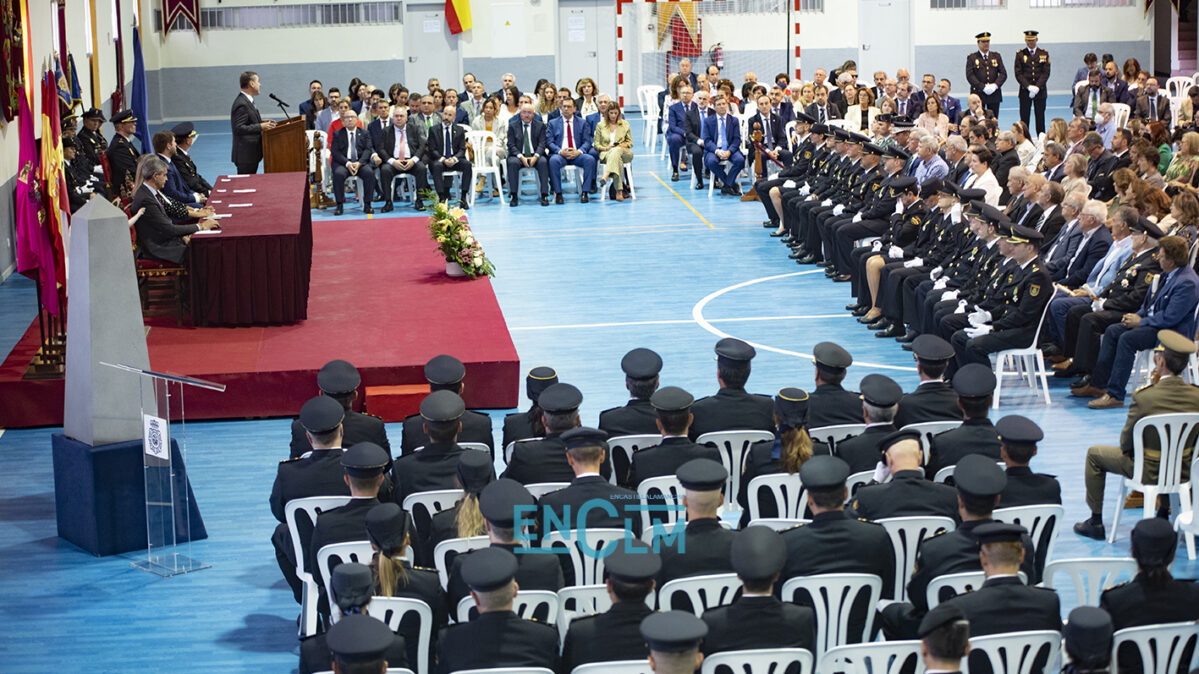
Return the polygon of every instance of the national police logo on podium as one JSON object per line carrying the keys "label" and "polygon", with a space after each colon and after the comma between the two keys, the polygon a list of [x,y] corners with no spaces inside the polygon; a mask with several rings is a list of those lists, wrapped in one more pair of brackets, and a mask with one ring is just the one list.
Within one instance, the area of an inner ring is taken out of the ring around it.
{"label": "national police logo on podium", "polygon": [[163,460],[169,460],[169,427],[165,419],[151,415],[145,414],[143,418],[144,425],[143,438],[144,451],[148,455]]}

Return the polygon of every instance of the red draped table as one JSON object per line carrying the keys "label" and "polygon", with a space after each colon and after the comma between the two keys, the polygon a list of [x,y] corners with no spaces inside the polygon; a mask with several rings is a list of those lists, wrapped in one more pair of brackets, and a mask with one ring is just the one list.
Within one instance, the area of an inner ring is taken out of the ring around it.
{"label": "red draped table", "polygon": [[189,269],[192,313],[196,325],[244,325],[287,324],[306,319],[311,269],[313,242],[306,173],[297,172],[250,175],[242,177],[220,176],[209,199],[216,213],[229,215],[219,220],[221,227],[217,232],[194,235],[191,240]]}

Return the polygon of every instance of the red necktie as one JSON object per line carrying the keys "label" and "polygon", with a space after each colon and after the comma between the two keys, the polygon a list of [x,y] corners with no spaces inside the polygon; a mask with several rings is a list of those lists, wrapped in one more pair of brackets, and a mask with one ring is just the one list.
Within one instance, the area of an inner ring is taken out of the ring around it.
{"label": "red necktie", "polygon": [[573,125],[572,121],[567,121],[567,146],[570,150],[574,148],[573,131]]}

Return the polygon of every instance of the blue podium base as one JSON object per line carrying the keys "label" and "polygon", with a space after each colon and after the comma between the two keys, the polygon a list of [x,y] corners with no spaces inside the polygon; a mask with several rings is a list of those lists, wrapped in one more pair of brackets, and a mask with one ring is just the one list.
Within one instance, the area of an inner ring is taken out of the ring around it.
{"label": "blue podium base", "polygon": [[[59,537],[97,556],[118,554],[147,549],[145,487],[141,440],[97,446],[89,445],[55,433],[52,438],[57,528]],[[190,530],[192,540],[207,539],[206,530],[195,500],[177,444],[172,439],[171,448],[174,471],[174,509],[179,544],[188,540],[181,533]],[[187,512],[183,507],[183,494],[187,495]]]}

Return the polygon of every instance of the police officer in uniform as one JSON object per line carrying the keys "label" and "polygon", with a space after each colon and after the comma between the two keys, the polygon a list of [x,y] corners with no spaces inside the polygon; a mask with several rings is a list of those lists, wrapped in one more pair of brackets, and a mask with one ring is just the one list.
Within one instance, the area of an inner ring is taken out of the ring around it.
{"label": "police officer in uniform", "polygon": [[663,438],[658,445],[641,449],[634,453],[626,485],[633,489],[646,479],[674,475],[680,466],[693,459],[704,458],[716,461],[720,460],[719,450],[709,445],[699,445],[691,441],[687,434],[693,418],[691,411],[694,400],[691,394],[679,387],[665,387],[653,393],[650,402],[656,414],[655,423]]}
{"label": "police officer in uniform", "polygon": [[[743,512],[739,526],[747,526],[751,517],[749,505],[749,483],[757,476],[782,472],[796,473],[802,463],[817,454],[830,454],[827,445],[813,440],[807,433],[809,394],[800,388],[788,387],[779,390],[774,399],[776,428],[773,439],[753,443],[745,457],[738,500]],[[763,494],[758,503],[759,517],[778,517],[777,506],[773,497]]]}
{"label": "police officer in uniform", "polygon": [[557,373],[552,367],[540,366],[530,370],[526,377],[526,396],[533,403],[528,411],[506,414],[503,427],[503,445],[505,449],[513,442],[526,439],[543,437],[545,433],[541,409],[538,404],[538,398],[541,392],[558,381]]}
{"label": "police officer in uniform", "polygon": [[1062,669],[1062,674],[1097,674],[1111,672],[1111,654],[1114,630],[1111,616],[1104,610],[1098,607],[1080,606],[1071,611],[1063,628],[1063,649],[1068,662]]}
{"label": "police officer in uniform", "polygon": [[[361,381],[360,375],[354,366],[345,360],[334,360],[325,364],[317,374],[317,384],[322,394],[331,397],[340,403],[346,412],[342,422],[343,430],[342,445],[347,448],[359,442],[368,441],[375,443],[390,453],[390,447],[383,421],[375,416],[354,411],[351,408],[357,396],[357,391]],[[311,449],[301,422],[297,420],[292,423],[292,437],[290,447],[290,458],[298,458]]]}
{"label": "police officer in uniform", "polygon": [[765,526],[751,526],[736,534],[731,551],[731,564],[743,584],[741,594],[732,604],[706,610],[702,616],[709,629],[709,638],[705,640],[702,649],[705,655],[726,651],[771,648],[804,648],[816,653],[816,622],[813,609],[781,601],[773,595],[773,588],[786,561],[786,547],[778,533]]}
{"label": "police officer in uniform", "polygon": [[558,665],[559,637],[555,627],[518,617],[512,610],[513,602],[520,586],[516,579],[518,568],[517,556],[507,550],[493,547],[472,552],[461,568],[461,577],[469,587],[480,615],[472,620],[443,628],[439,635],[436,673],[445,674],[467,669],[510,667],[544,667],[553,669]]}
{"label": "police officer in uniform", "polygon": [[[270,497],[271,512],[280,523],[276,528],[271,539],[280,568],[298,603],[302,597],[302,584],[295,572],[296,566],[295,552],[285,520],[285,505],[293,499],[317,496],[347,495],[351,492],[345,481],[341,461],[341,425],[344,412],[340,404],[327,396],[318,396],[307,401],[301,409],[299,420],[315,448],[303,457],[280,461]],[[306,542],[310,540],[313,524],[304,517],[297,517],[297,525],[301,541]]]}
{"label": "police officer in uniform", "polygon": [[654,579],[661,567],[661,560],[658,554],[636,541],[618,547],[605,558],[606,586],[612,605],[607,611],[571,621],[563,646],[559,674],[569,674],[576,667],[584,664],[617,660],[633,660],[646,657],[650,651],[638,628],[643,620],[654,612],[644,602],[655,587]]}
{"label": "police officer in uniform", "polygon": [[1038,30],[1025,30],[1024,35],[1026,49],[1021,50],[1016,54],[1014,62],[1014,76],[1020,87],[1019,96],[1020,118],[1026,126],[1030,126],[1030,109],[1035,107],[1036,119],[1035,133],[1039,134],[1045,132],[1045,110],[1047,95],[1047,84],[1051,69],[1049,53],[1038,46]]}
{"label": "police officer in uniform", "polygon": [[649,399],[657,389],[659,384],[659,373],[662,367],[662,359],[656,352],[645,348],[637,348],[628,352],[621,360],[621,368],[626,377],[625,385],[630,394],[630,400],[626,405],[601,412],[598,427],[612,437],[658,433],[656,422],[657,417]]}
{"label": "police officer in uniform", "polygon": [[[583,395],[576,387],[565,383],[556,383],[547,388],[538,396],[537,403],[543,412],[543,422],[546,432],[544,437],[516,442],[506,469],[502,476],[524,484],[547,482],[569,482],[576,477],[566,457],[565,446],[561,436],[564,432],[580,426],[578,409],[583,400]],[[605,457],[600,468],[601,475],[607,480],[611,475],[612,465],[609,457]]]}
{"label": "police officer in uniform", "polygon": [[1033,473],[1028,465],[1037,452],[1037,444],[1044,438],[1043,432],[1036,423],[1021,415],[1009,415],[1000,419],[994,426],[1001,439],[1001,455],[1006,465],[1007,485],[1001,495],[1000,503],[1003,508],[1030,505],[1061,504],[1061,487],[1054,475]]}
{"label": "police officer in uniform", "polygon": [[957,404],[958,398],[950,383],[942,379],[946,368],[955,355],[953,348],[947,341],[936,335],[920,335],[912,342],[913,352],[921,382],[913,392],[903,395],[895,419],[895,426],[902,427],[911,424],[935,421],[961,420],[961,411]]}
{"label": "police officer in uniform", "polygon": [[112,123],[116,132],[106,151],[108,157],[112,187],[110,194],[121,195],[131,191],[135,175],[137,162],[140,155],[128,138],[135,133],[135,126],[137,119],[131,110],[124,110],[117,113],[112,119]]}
{"label": "police officer in uniform", "polygon": [[[491,542],[489,548],[497,548],[513,552],[518,562],[515,578],[519,585],[526,590],[546,590],[555,592],[565,586],[562,568],[556,555],[521,554],[515,555],[515,550],[526,540],[530,540],[534,533],[530,531],[515,531],[516,517],[534,518],[535,501],[530,492],[518,483],[507,479],[499,479],[484,488],[479,499],[479,509],[485,520],[485,527]],[[447,593],[451,609],[455,610],[461,599],[469,594],[469,585],[462,575],[462,565],[479,551],[470,551],[453,557],[448,572]]]}
{"label": "police officer in uniform", "polygon": [[813,363],[815,367],[815,390],[811,392],[809,406],[809,428],[817,428],[834,425],[862,423],[859,393],[845,390],[841,385],[847,369],[852,363],[852,357],[843,347],[831,342],[820,342],[813,347]]}
{"label": "police officer in uniform", "polygon": [[[494,462],[487,453],[467,451],[459,455],[456,477],[457,485],[464,491],[464,496],[452,507],[432,515],[429,526],[427,551],[433,551],[438,543],[451,538],[466,537],[483,534],[481,522],[480,529],[459,530],[459,511],[464,508],[477,509],[479,498],[483,489],[495,480]],[[474,524],[474,518],[470,518],[467,523]]]}
{"label": "police officer in uniform", "polygon": [[[327,671],[332,667],[332,658],[337,656],[339,667],[349,666],[365,668],[371,663],[377,663],[384,667],[407,667],[406,639],[402,636],[392,633],[385,623],[367,614],[366,609],[374,594],[374,579],[370,568],[364,564],[348,562],[340,564],[333,569],[330,581],[333,591],[333,599],[341,614],[341,620],[326,633],[303,639],[300,643],[299,674]],[[355,631],[350,636],[341,625],[346,624]],[[336,656],[331,656],[330,638],[336,647]]]}
{"label": "police officer in uniform", "polygon": [[[544,495],[539,501],[543,511],[553,512],[558,521],[573,529],[582,527],[578,517],[586,505],[595,501],[606,501],[611,505],[615,515],[602,508],[592,507],[586,510],[585,528],[624,528],[626,518],[634,523],[640,521],[640,511],[627,509],[637,503],[637,495],[634,491],[613,485],[599,474],[600,465],[605,461],[608,449],[607,434],[601,430],[585,427],[580,427],[564,432],[561,437],[565,448],[567,460],[574,472],[574,478],[567,487]],[[543,522],[548,521],[548,514],[543,514]]]}
{"label": "police officer in uniform", "polygon": [[867,424],[866,429],[859,435],[845,439],[835,444],[835,453],[850,466],[851,474],[874,469],[879,462],[881,441],[896,430],[892,420],[903,394],[900,386],[887,376],[872,373],[862,379],[859,407]]}
{"label": "police officer in uniform", "polygon": [[[685,492],[683,503],[686,509],[686,532],[672,540],[664,539],[661,547],[662,567],[657,577],[658,587],[675,578],[705,574],[732,572],[730,554],[734,532],[723,528],[719,518],[719,507],[724,501],[722,491],[728,478],[728,473],[721,463],[707,459],[695,459],[679,467],[676,474]],[[686,543],[681,552],[679,543]]]}
{"label": "police officer in uniform", "polygon": [[709,432],[729,430],[771,430],[773,426],[773,406],[769,397],[746,393],[745,386],[751,371],[750,362],[756,354],[755,349],[744,341],[733,338],[722,338],[715,346],[718,380],[720,388],[716,394],[696,401],[692,407],[693,421],[690,433],[692,439]]}
{"label": "police officer in uniform", "polygon": [[389,666],[404,667],[393,662],[389,657],[394,651],[398,638],[385,623],[367,615],[358,614],[345,617],[330,628],[324,639],[327,649],[325,653],[327,658],[331,653],[331,666],[335,664],[338,671],[373,672],[384,673]]}
{"label": "police officer in uniform", "polygon": [[[101,126],[106,120],[102,112],[97,108],[91,108],[82,115],[83,124],[84,128],[76,134],[80,158],[89,166],[89,170],[95,172],[101,166],[100,156],[105,153],[108,147],[108,142],[104,137],[101,131]],[[102,168],[98,171],[102,176]]]}
{"label": "police officer in uniform", "polygon": [[176,140],[176,151],[171,160],[179,172],[189,190],[207,196],[211,193],[212,187],[198,172],[198,168],[190,156],[189,151],[197,135],[192,122],[182,122],[171,128]]}
{"label": "police officer in uniform", "polygon": [[970,86],[970,92],[979,96],[985,109],[990,110],[997,119],[1002,98],[1001,86],[1006,82],[1007,74],[1001,55],[990,50],[991,33],[985,31],[976,35],[978,50],[966,57],[966,78]]}
{"label": "police officer in uniform", "polygon": [[[438,355],[427,362],[424,369],[424,375],[429,384],[431,393],[446,390],[462,396],[465,388],[464,379],[466,372],[464,364],[458,359],[448,355]],[[494,442],[490,416],[466,409],[460,421],[462,426],[458,438],[461,442],[484,443],[492,451]],[[428,438],[423,429],[426,420],[419,414],[404,418],[401,454],[405,456],[428,443]]]}
{"label": "police officer in uniform", "polygon": [[648,645],[650,667],[655,674],[689,674],[699,670],[704,657],[699,651],[701,641],[708,635],[708,628],[704,622],[689,612],[674,610],[652,614],[643,619],[640,628],[641,635]]}
{"label": "police officer in uniform", "polygon": [[969,647],[970,625],[961,609],[948,603],[942,603],[928,612],[920,622],[916,633],[922,644],[921,653],[926,672],[936,672],[940,674],[961,674],[961,660],[966,657]]}
{"label": "police officer in uniform", "polygon": [[971,364],[963,367],[954,375],[952,383],[964,420],[961,426],[933,436],[930,443],[929,457],[925,470],[927,478],[932,479],[940,469],[957,464],[965,455],[982,454],[994,462],[1001,461],[1001,444],[998,434],[988,416],[996,381],[992,368],[979,364]]}
{"label": "police officer in uniform", "polygon": [[887,471],[879,477],[891,476],[889,481],[863,486],[856,492],[851,508],[858,516],[872,521],[892,517],[915,516],[942,516],[958,520],[957,493],[952,487],[926,480],[921,468],[922,454],[918,431],[900,430],[885,437],[879,445]]}
{"label": "police officer in uniform", "polygon": [[394,499],[396,503],[402,505],[405,498],[414,493],[436,490],[456,488],[457,467],[459,458],[463,453],[476,450],[465,449],[457,444],[465,411],[465,404],[457,394],[449,390],[439,390],[430,394],[421,402],[419,415],[423,423],[422,431],[429,440],[421,451],[402,456],[395,461],[392,471],[395,486]]}

